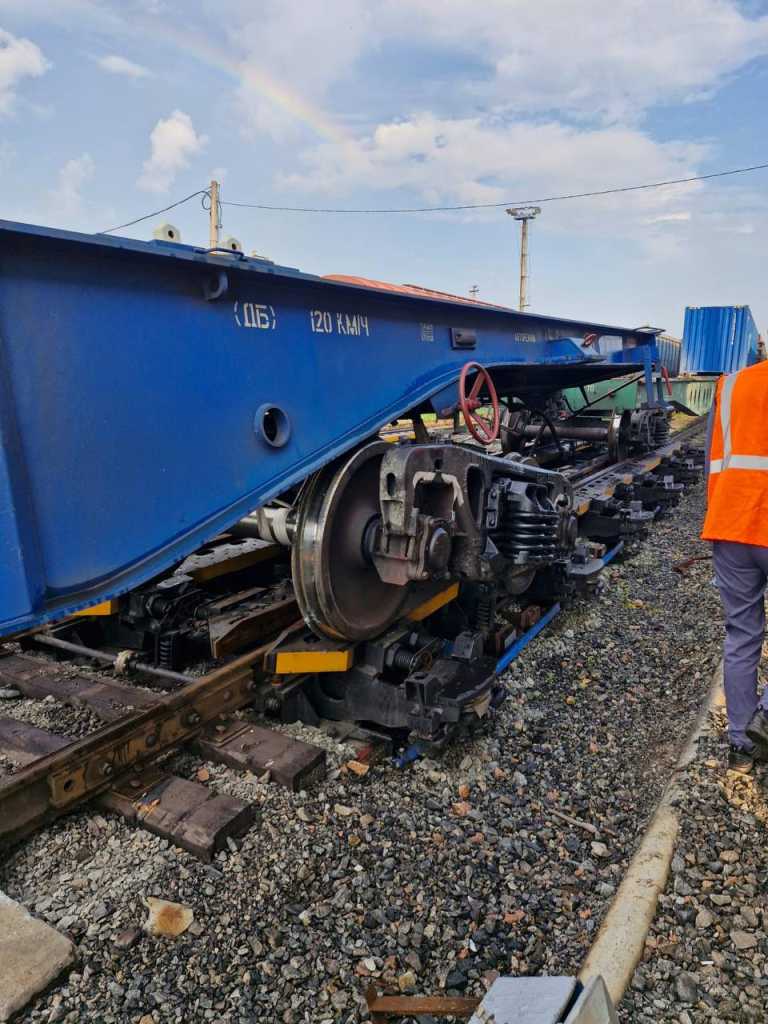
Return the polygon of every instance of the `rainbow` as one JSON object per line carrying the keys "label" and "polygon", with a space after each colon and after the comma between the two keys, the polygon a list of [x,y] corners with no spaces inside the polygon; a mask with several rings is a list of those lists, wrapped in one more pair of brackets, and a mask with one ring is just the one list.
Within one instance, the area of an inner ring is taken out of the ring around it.
{"label": "rainbow", "polygon": [[[151,38],[165,40],[175,48],[190,55],[199,62],[215,69],[238,84],[244,83],[290,115],[294,119],[306,125],[321,137],[329,141],[342,144],[349,141],[348,136],[331,118],[301,95],[264,70],[243,62],[238,63],[230,50],[212,41],[201,33],[169,24],[158,18],[143,17],[138,19],[142,24],[142,31],[148,32]],[[136,28],[136,19],[131,26],[126,23],[127,28]]]}

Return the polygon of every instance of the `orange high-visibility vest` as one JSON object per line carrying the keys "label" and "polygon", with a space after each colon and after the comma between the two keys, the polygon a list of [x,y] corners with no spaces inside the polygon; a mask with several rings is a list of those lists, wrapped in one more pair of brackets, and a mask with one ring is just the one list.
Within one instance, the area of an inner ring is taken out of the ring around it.
{"label": "orange high-visibility vest", "polygon": [[768,547],[768,362],[762,362],[722,378],[718,381],[710,454],[707,512],[701,536],[706,540],[725,540]]}

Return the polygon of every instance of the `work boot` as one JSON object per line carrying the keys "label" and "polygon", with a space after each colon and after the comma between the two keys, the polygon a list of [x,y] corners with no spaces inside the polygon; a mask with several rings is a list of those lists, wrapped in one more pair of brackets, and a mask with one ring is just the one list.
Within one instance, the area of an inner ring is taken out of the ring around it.
{"label": "work boot", "polygon": [[755,761],[755,754],[753,748],[749,749],[731,744],[729,747],[727,765],[728,770],[744,775],[752,773]]}
{"label": "work boot", "polygon": [[768,713],[763,707],[758,707],[754,713],[747,726],[745,731],[748,738],[755,744],[757,754],[761,760],[768,760]]}

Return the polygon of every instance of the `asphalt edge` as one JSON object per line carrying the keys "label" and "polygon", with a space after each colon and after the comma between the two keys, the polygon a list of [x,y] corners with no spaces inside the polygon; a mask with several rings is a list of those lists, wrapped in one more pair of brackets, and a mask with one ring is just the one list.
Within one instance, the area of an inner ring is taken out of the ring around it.
{"label": "asphalt edge", "polygon": [[655,812],[633,857],[579,973],[579,980],[584,983],[598,975],[602,975],[614,1006],[618,1006],[642,956],[646,937],[656,912],[658,897],[665,888],[679,828],[679,818],[675,806],[680,793],[680,780],[686,768],[696,757],[698,740],[708,730],[710,713],[723,704],[723,668],[721,660],[714,673],[708,694]]}

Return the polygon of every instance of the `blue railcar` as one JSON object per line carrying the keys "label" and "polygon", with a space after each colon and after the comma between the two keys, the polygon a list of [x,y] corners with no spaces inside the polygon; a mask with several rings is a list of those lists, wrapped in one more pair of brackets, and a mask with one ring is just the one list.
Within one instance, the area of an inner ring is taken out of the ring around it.
{"label": "blue railcar", "polygon": [[760,337],[749,306],[715,306],[711,307],[687,307],[685,312],[684,331],[680,372],[684,374],[710,374],[731,373],[757,362],[760,357]]}
{"label": "blue railcar", "polygon": [[0,221],[0,596],[0,635],[38,626],[125,592],[171,567],[220,532],[370,438],[389,422],[414,410],[454,411],[461,367],[471,359],[491,368],[500,395],[541,396],[626,373],[647,370],[656,357],[653,335],[630,329],[529,314],[443,297],[409,295],[317,277],[234,253],[163,242],[88,235]]}

